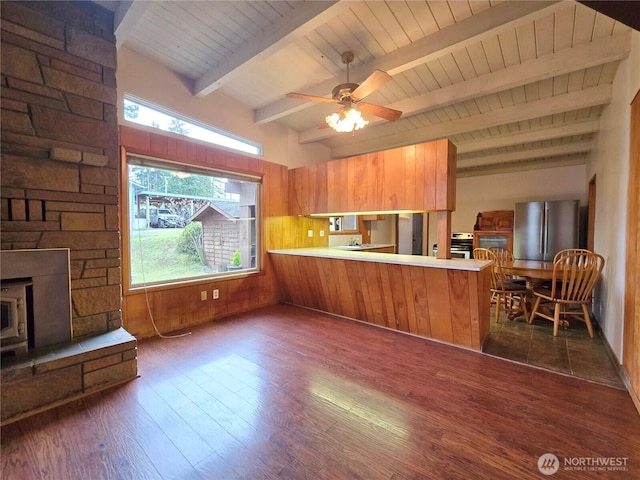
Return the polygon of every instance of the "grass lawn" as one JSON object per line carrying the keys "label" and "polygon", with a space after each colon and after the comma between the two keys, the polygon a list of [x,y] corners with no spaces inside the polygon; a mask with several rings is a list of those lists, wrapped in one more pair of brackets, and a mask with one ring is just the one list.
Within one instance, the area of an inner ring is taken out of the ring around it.
{"label": "grass lawn", "polygon": [[187,254],[179,253],[177,247],[183,229],[146,229],[138,231],[133,231],[131,239],[131,254],[132,284],[148,283],[179,278],[186,278],[211,273],[210,268],[201,264]]}

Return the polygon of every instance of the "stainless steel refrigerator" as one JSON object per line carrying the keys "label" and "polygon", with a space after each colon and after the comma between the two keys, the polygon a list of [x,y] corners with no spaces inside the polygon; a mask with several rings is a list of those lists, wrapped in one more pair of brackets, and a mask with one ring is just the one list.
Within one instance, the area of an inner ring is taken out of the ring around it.
{"label": "stainless steel refrigerator", "polygon": [[556,253],[562,249],[579,247],[579,201],[574,199],[569,201],[555,201],[516,203],[514,223],[514,257],[518,259],[552,261]]}

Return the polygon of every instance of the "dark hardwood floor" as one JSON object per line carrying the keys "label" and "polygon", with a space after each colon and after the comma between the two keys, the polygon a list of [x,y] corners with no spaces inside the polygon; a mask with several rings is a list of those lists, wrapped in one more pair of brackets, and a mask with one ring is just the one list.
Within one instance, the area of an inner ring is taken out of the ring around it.
{"label": "dark hardwood floor", "polygon": [[[5,426],[1,432],[2,479],[225,479],[514,479],[545,478],[538,469],[538,458],[548,452],[558,456],[561,470],[549,478],[640,478],[640,418],[627,392],[407,335],[284,305],[279,305],[196,328],[190,336],[171,340],[152,339],[139,342],[139,378],[122,386]],[[623,456],[626,471],[566,470],[565,459],[597,459]]]}

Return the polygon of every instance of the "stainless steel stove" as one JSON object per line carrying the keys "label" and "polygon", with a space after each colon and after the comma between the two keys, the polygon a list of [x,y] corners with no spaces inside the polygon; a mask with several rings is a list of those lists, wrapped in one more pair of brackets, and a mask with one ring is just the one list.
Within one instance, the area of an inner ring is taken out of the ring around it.
{"label": "stainless steel stove", "polygon": [[[452,233],[451,238],[450,249],[452,258],[464,258],[468,259],[472,258],[473,246],[473,233],[460,232],[458,233]],[[433,255],[436,256],[438,251],[437,244],[433,244]]]}

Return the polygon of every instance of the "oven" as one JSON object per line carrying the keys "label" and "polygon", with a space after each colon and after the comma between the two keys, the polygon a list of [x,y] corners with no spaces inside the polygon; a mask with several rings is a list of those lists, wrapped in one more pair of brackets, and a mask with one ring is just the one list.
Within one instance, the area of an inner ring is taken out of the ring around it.
{"label": "oven", "polygon": [[[452,233],[451,238],[450,246],[451,258],[458,258],[469,259],[473,258],[472,251],[473,253],[473,233],[460,232],[462,233]],[[433,255],[436,256],[438,251],[437,244],[433,244]]]}

